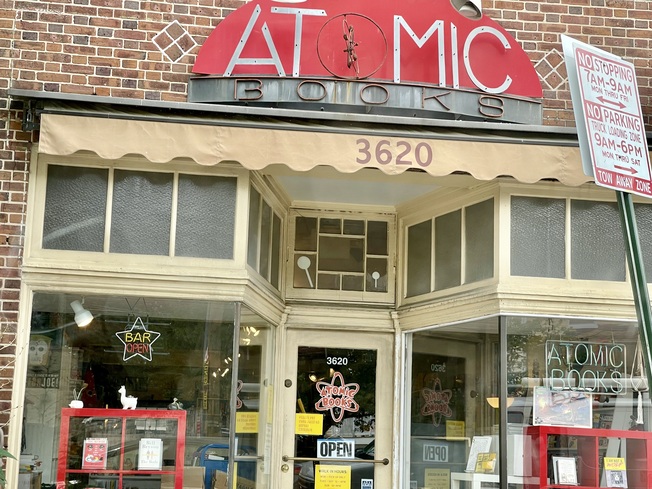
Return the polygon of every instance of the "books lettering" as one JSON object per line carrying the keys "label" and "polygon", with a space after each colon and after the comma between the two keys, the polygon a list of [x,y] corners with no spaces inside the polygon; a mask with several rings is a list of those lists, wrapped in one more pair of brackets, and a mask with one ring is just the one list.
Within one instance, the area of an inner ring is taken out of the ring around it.
{"label": "books lettering", "polygon": [[572,457],[559,457],[553,456],[552,459],[555,484],[564,485],[578,485],[576,460]]}
{"label": "books lettering", "polygon": [[139,441],[138,464],[138,470],[161,470],[162,466],[163,447],[163,443],[162,439],[148,438],[143,438]]}
{"label": "books lettering", "polygon": [[625,460],[624,458],[616,457],[605,457],[603,461],[605,472],[606,487],[621,488],[627,488],[627,476]]}
{"label": "books lettering", "polygon": [[108,444],[108,439],[104,438],[89,438],[84,440],[82,458],[82,469],[97,469],[102,470],[106,469],[107,464]]}

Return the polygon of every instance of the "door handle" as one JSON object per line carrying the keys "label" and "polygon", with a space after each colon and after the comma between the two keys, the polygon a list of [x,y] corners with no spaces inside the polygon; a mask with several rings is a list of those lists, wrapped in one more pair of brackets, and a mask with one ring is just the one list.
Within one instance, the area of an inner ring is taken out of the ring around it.
{"label": "door handle", "polygon": [[333,458],[329,458],[299,457],[291,457],[283,454],[282,459],[285,462],[291,461],[300,462],[338,462],[355,463],[353,464],[362,463],[370,463],[388,465],[389,461],[387,458],[381,459],[366,460],[362,459],[353,459]]}

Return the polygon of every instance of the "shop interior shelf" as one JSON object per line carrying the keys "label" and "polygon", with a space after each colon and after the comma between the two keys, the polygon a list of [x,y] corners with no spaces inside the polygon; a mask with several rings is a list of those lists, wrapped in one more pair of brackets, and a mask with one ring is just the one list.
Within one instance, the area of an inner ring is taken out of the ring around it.
{"label": "shop interior shelf", "polygon": [[[100,487],[109,487],[117,489],[123,489],[127,483],[137,481],[138,487],[147,488],[160,488],[162,480],[169,480],[175,489],[182,489],[184,461],[186,422],[186,412],[182,410],[174,410],[69,408],[62,409],[58,459],[57,478],[58,483],[66,487],[71,476],[88,479],[87,483],[92,483]],[[85,443],[94,438],[107,439],[106,459],[112,462],[104,467],[83,468],[81,460]],[[161,468],[139,470],[136,463],[140,455],[141,439],[151,438],[162,443],[155,456],[161,459]]]}
{"label": "shop interior shelf", "polygon": [[551,457],[560,454],[554,443],[562,437],[575,440],[571,446],[565,447],[566,454],[574,458],[576,462],[578,484],[571,487],[578,489],[595,489],[606,486],[603,475],[603,456],[621,457],[625,459],[629,489],[647,489],[652,487],[652,432],[582,428],[557,426],[530,426],[525,429],[525,456],[530,456],[532,461],[532,473],[534,481],[524,483],[526,489],[567,489],[571,486],[555,483],[551,468]]}

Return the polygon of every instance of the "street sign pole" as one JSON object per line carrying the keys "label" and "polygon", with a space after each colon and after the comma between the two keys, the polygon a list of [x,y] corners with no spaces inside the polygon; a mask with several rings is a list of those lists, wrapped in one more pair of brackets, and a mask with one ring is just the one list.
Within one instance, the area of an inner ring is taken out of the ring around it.
{"label": "street sign pole", "polygon": [[652,315],[645,271],[633,204],[631,194],[620,191],[616,193],[626,247],[628,265],[630,273],[630,278],[639,326],[639,334],[643,348],[641,348],[647,374],[647,386],[652,386],[652,354],[649,347],[652,336]]}

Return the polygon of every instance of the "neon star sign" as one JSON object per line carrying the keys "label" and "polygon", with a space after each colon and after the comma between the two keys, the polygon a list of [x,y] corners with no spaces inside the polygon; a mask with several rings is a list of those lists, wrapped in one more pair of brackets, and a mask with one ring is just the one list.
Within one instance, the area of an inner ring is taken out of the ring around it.
{"label": "neon star sign", "polygon": [[153,349],[152,345],[160,336],[160,332],[149,331],[140,317],[137,317],[131,327],[123,331],[115,333],[118,338],[124,345],[123,361],[127,361],[134,357],[138,356],[147,361],[151,361]]}
{"label": "neon star sign", "polygon": [[450,401],[452,396],[452,392],[450,389],[442,390],[440,379],[436,378],[434,382],[434,389],[424,388],[421,392],[425,402],[421,409],[421,414],[424,416],[432,416],[433,424],[435,426],[439,426],[441,422],[441,418],[444,417],[450,418],[452,415],[452,410],[450,406]]}
{"label": "neon star sign", "polygon": [[360,388],[359,384],[353,383],[346,384],[340,372],[335,372],[330,383],[322,381],[316,382],[316,388],[322,398],[315,404],[316,411],[330,411],[333,421],[337,423],[342,420],[345,412],[357,412],[360,408],[354,398]]}

